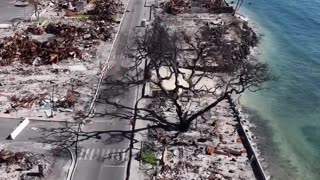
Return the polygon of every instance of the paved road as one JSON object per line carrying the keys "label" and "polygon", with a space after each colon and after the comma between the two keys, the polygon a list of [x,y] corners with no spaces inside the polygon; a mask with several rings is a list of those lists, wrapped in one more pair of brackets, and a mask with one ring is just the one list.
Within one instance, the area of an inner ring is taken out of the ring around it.
{"label": "paved road", "polygon": [[[125,178],[126,162],[128,158],[128,151],[126,151],[129,146],[129,140],[130,134],[124,132],[131,129],[130,123],[128,118],[120,119],[122,118],[116,118],[105,115],[107,111],[114,111],[120,114],[119,110],[112,108],[103,102],[103,98],[107,97],[109,87],[103,86],[100,95],[101,99],[98,99],[98,102],[96,106],[96,116],[92,119],[92,123],[85,125],[82,131],[89,132],[104,132],[93,138],[87,139],[89,140],[79,142],[79,151],[78,161],[73,180],[121,180]],[[120,32],[115,44],[113,53],[109,62],[117,67],[125,64],[123,52],[134,32],[135,27],[139,25],[142,19],[148,19],[149,15],[149,8],[144,7],[144,0],[130,0],[128,7],[128,11],[125,16],[123,22]],[[133,108],[136,99],[137,89],[133,88],[128,91],[124,96],[119,97],[115,97],[119,103]],[[130,117],[130,112],[126,112]]]}
{"label": "paved road", "polygon": [[32,13],[32,7],[30,6],[25,7],[27,8],[15,7],[14,4],[15,0],[0,0],[0,23],[9,23],[12,19],[19,18],[24,18],[28,15]]}
{"label": "paved road", "polygon": [[[0,143],[8,144],[13,149],[20,149],[20,151],[25,151],[32,150],[32,152],[45,153],[43,152],[49,153],[54,152],[46,148],[50,147],[55,149],[54,151],[59,153],[55,153],[55,157],[56,161],[52,170],[52,173],[46,178],[51,179],[65,179],[67,174],[68,169],[71,163],[71,158],[68,152],[64,149],[56,149],[59,146],[52,146],[52,144],[59,144],[64,141],[69,141],[68,143],[73,142],[74,134],[67,132],[75,132],[71,130],[76,128],[76,124],[69,124],[67,129],[65,123],[52,122],[40,121],[31,121],[25,129],[13,140],[8,140],[6,139],[10,134],[20,123],[23,119],[18,119],[0,118]],[[62,133],[65,131],[67,133]]]}

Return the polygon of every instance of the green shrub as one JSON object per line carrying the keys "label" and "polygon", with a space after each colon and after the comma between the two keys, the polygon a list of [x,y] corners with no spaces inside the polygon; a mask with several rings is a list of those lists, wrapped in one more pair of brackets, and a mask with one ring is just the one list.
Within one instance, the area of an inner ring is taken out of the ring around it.
{"label": "green shrub", "polygon": [[76,15],[77,18],[84,20],[88,19],[92,16],[90,15],[88,15],[79,13],[79,14]]}
{"label": "green shrub", "polygon": [[155,166],[157,165],[157,161],[158,161],[156,156],[154,152],[148,149],[144,149],[141,154],[141,160],[145,163],[151,164],[151,165]]}

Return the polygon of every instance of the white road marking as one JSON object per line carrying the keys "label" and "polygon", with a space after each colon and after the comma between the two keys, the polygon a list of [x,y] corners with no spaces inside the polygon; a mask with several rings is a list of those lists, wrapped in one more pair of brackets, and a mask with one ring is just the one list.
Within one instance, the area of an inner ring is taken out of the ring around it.
{"label": "white road marking", "polygon": [[79,155],[78,159],[81,160],[84,153],[84,149],[86,148],[81,148],[81,151]]}
{"label": "white road marking", "polygon": [[103,158],[105,158],[105,154],[106,150],[104,149],[102,149],[101,156]]}
{"label": "white road marking", "polygon": [[122,159],[121,158],[122,150],[120,149],[118,149],[117,157],[118,158],[116,159],[121,161]]}
{"label": "white road marking", "polygon": [[117,150],[113,149],[112,154],[111,160],[114,159],[116,151]]}
{"label": "white road marking", "polygon": [[108,158],[109,160],[110,156],[110,149],[107,149],[106,158]]}
{"label": "white road marking", "polygon": [[125,151],[122,151],[120,155],[120,160],[122,161],[126,160],[124,158]]}
{"label": "white road marking", "polygon": [[91,152],[89,160],[92,160],[94,153],[95,149],[93,148]]}
{"label": "white road marking", "polygon": [[84,159],[85,161],[88,157],[90,149],[88,148],[87,148]]}
{"label": "white road marking", "polygon": [[115,161],[126,161],[126,149],[112,149],[86,148],[81,148],[81,150],[78,157],[78,160],[98,160],[102,158]]}
{"label": "white road marking", "polygon": [[95,155],[96,153],[96,157],[100,157],[99,156],[100,149],[97,149]]}

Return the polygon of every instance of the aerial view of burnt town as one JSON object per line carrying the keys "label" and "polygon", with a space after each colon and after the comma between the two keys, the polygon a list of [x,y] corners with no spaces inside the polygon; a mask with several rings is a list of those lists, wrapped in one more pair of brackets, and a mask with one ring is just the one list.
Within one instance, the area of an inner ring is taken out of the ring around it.
{"label": "aerial view of burnt town", "polygon": [[320,2],[313,0],[305,1],[263,0],[0,0],[0,180],[299,180],[320,180],[320,174],[320,90],[320,44],[318,40],[320,36]]}

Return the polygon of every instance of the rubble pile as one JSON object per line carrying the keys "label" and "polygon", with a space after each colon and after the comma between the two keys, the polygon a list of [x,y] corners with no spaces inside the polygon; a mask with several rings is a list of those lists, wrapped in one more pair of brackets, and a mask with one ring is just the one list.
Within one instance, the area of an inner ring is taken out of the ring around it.
{"label": "rubble pile", "polygon": [[[81,58],[82,53],[77,46],[92,47],[90,46],[99,44],[95,42],[79,42],[82,40],[90,41],[99,39],[103,41],[111,40],[114,27],[113,27],[112,23],[117,22],[117,15],[121,12],[123,4],[120,0],[110,0],[108,1],[98,0],[94,2],[95,6],[92,10],[87,12],[93,21],[90,20],[82,21],[85,26],[75,26],[71,24],[62,23],[63,20],[57,23],[49,23],[46,27],[32,26],[27,27],[25,31],[21,33],[17,33],[11,37],[6,37],[0,41],[0,66],[7,66],[11,64],[15,61],[19,61],[26,64],[33,65],[41,65],[52,64],[70,57],[77,57]],[[40,42],[28,36],[28,33],[35,35],[42,35],[45,33],[55,35],[57,38],[49,40],[44,42]],[[76,3],[76,1],[59,1],[56,5],[58,6],[69,2]],[[77,44],[73,41],[78,41],[78,44]]]}
{"label": "rubble pile", "polygon": [[[36,95],[29,93],[28,93],[25,95],[24,96],[20,94],[18,96],[17,94],[10,97],[9,101],[11,102],[13,107],[16,108],[20,107],[25,108],[31,108],[34,103],[39,100],[42,99],[40,95]],[[7,110],[8,112],[8,109]]]}
{"label": "rubble pile", "polygon": [[96,0],[94,9],[86,13],[93,16],[90,16],[91,20],[110,22],[114,22],[117,15],[118,14],[122,11],[123,5],[123,3],[119,0]]}
{"label": "rubble pile", "polygon": [[49,169],[47,168],[50,168],[44,165],[49,163],[49,161],[44,154],[37,154],[30,152],[14,152],[3,149],[0,152],[0,172],[2,172],[0,176],[0,179],[34,179],[40,179],[40,177],[42,177],[47,173]]}
{"label": "rubble pile", "polygon": [[81,16],[85,17],[84,19],[80,18],[76,20],[84,22],[86,32],[87,36],[92,35],[89,37],[98,38],[102,40],[102,41],[106,41],[111,39],[112,29],[112,23],[120,23],[117,19],[119,14],[123,13],[123,4],[121,0],[95,0],[87,1],[91,8],[85,8],[85,10],[81,12],[76,12],[71,7],[77,8],[77,1],[73,0],[73,1],[60,0],[56,3],[57,9],[65,11],[65,16],[77,16],[82,17]]}
{"label": "rubble pile", "polygon": [[161,4],[161,6],[167,14],[175,14],[173,15],[180,14],[193,12],[197,12],[204,13],[202,12],[213,13],[231,13],[235,10],[231,7],[223,0],[173,0],[166,1],[166,0]]}
{"label": "rubble pile", "polygon": [[74,90],[68,90],[64,98],[60,100],[57,100],[57,102],[55,102],[55,107],[53,108],[69,108],[73,106],[74,106],[75,102],[76,102],[80,95],[80,93]]}
{"label": "rubble pile", "polygon": [[[0,115],[3,117],[10,117],[19,118],[23,117],[27,114],[35,119],[52,118],[70,121],[75,120],[74,115],[80,112],[86,112],[87,108],[89,107],[87,103],[91,102],[95,87],[98,80],[98,76],[101,72],[103,62],[108,57],[114,36],[119,27],[119,20],[124,12],[123,3],[128,2],[125,0],[88,0],[84,3],[77,0],[41,0],[41,18],[26,22],[20,22],[6,34],[0,32],[0,66],[5,66],[0,69]],[[72,12],[73,16],[67,17],[67,12]]]}
{"label": "rubble pile", "polygon": [[182,133],[172,132],[161,129],[157,129],[154,131],[150,131],[148,142],[153,142],[153,150],[155,150],[160,160],[160,167],[156,168],[161,170],[156,174],[156,179],[178,179],[182,180],[193,179],[253,179],[255,178],[245,149],[237,132],[237,123],[226,100],[221,105],[205,114],[203,118],[199,119],[197,123],[194,123],[189,131]]}
{"label": "rubble pile", "polygon": [[34,154],[32,153],[22,152],[18,152],[16,153],[2,149],[0,152],[0,163],[3,164],[9,165],[14,164],[19,165],[22,170],[28,170],[32,169],[33,165],[34,164],[36,163],[36,159]]}
{"label": "rubble pile", "polygon": [[[44,31],[49,34],[53,34],[57,36],[69,40],[67,41],[71,41],[94,40],[99,39],[103,41],[110,40],[111,38],[112,27],[110,26],[106,26],[106,23],[99,22],[95,22],[93,25],[91,22],[87,22],[84,24],[80,24],[82,27],[77,26],[63,23],[61,22],[57,22],[59,23],[51,23],[45,27]],[[88,43],[90,42],[85,42]]]}
{"label": "rubble pile", "polygon": [[[6,66],[11,65],[12,62],[19,61],[26,64],[39,66],[40,65],[44,65],[56,63],[62,60],[75,57],[82,58],[82,51],[80,51],[80,47],[90,47],[99,43],[92,40],[102,39],[103,41],[111,39],[111,31],[112,27],[110,26],[99,28],[100,22],[96,23],[97,28],[91,26],[91,28],[84,28],[62,23],[59,23],[50,23],[44,28],[35,26],[29,27],[22,33],[17,33],[11,37],[6,37],[0,41],[0,66]],[[52,38],[42,42],[31,38],[27,33],[35,35],[42,35],[45,33],[54,35],[58,38]],[[106,23],[102,23],[103,26]]]}
{"label": "rubble pile", "polygon": [[179,14],[188,12],[191,7],[190,5],[190,1],[186,0],[170,0],[169,2],[165,3],[162,4],[163,8],[165,11],[166,12],[170,14]]}
{"label": "rubble pile", "polygon": [[[198,66],[195,68],[200,71],[221,72],[228,72],[233,70],[233,66],[229,66],[230,62],[234,64],[241,62],[241,59],[246,58],[250,53],[251,48],[257,46],[258,38],[255,32],[248,26],[248,22],[238,19],[230,14],[181,14],[177,16],[174,16],[166,14],[161,14],[160,17],[166,23],[169,28],[176,29],[181,29],[191,36],[198,35],[191,40],[194,42],[201,40],[205,47],[203,56],[205,57],[207,70],[202,67]],[[189,64],[182,64],[181,62],[180,66],[186,68],[194,68],[187,65]],[[188,57],[194,55],[189,52],[187,52]]]}
{"label": "rubble pile", "polygon": [[27,35],[23,33],[17,33],[13,36],[4,38],[0,43],[0,66],[7,66],[16,61],[30,65],[36,65],[36,66],[56,63],[62,60],[66,59],[70,57],[78,57],[81,55],[81,51],[78,48],[74,47],[72,43],[64,40],[60,41],[56,39],[50,40],[44,42],[40,42],[36,40],[32,39]]}
{"label": "rubble pile", "polygon": [[11,105],[4,110],[7,114],[14,110],[16,111],[20,108],[22,108],[31,109],[33,105],[39,105],[43,110],[66,111],[73,111],[68,108],[72,108],[80,97],[80,93],[74,90],[70,89],[65,93],[65,95],[59,98],[50,98],[49,94],[48,93],[42,94],[33,94],[30,92],[21,92],[10,97],[9,100]]}
{"label": "rubble pile", "polygon": [[83,28],[78,27],[71,25],[69,25],[61,23],[55,23],[57,24],[50,23],[50,24],[46,26],[44,30],[46,33],[53,34],[57,36],[69,40],[67,41],[72,41],[75,39],[79,38],[79,36],[80,36],[86,32],[87,31]]}
{"label": "rubble pile", "polygon": [[44,32],[43,28],[38,26],[29,26],[28,28],[27,26],[26,32],[29,33],[36,35],[42,35]]}

